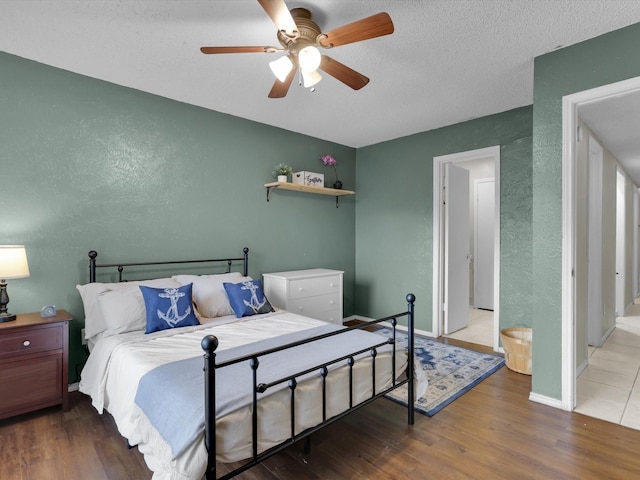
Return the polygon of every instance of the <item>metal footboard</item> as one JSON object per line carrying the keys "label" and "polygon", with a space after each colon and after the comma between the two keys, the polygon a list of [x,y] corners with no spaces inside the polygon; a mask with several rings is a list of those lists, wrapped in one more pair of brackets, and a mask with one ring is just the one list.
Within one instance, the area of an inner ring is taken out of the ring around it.
{"label": "metal footboard", "polygon": [[[206,480],[220,480],[232,478],[302,439],[308,440],[311,434],[401,386],[407,384],[408,394],[407,404],[409,425],[414,423],[414,311],[415,295],[409,294],[405,297],[408,304],[405,312],[352,326],[341,330],[321,335],[216,364],[216,350],[218,346],[218,339],[212,335],[204,337],[201,343],[204,353],[205,397],[205,444],[208,454],[208,462],[206,472]],[[252,456],[244,464],[221,477],[217,477],[216,447],[215,392],[216,370],[233,364],[249,361],[253,377],[252,412]],[[268,383],[258,383],[257,374],[262,356],[344,333],[356,329],[361,329],[387,321],[392,325],[393,334],[391,339],[381,339],[379,344],[344,355]],[[263,393],[275,386],[286,383],[289,389],[289,404],[291,428],[289,438],[268,450],[258,453],[258,394]],[[295,432],[295,405],[297,378],[316,371],[322,376],[322,422],[299,433]],[[327,419],[327,378],[330,366],[345,362],[348,367],[349,389],[349,405],[348,409]],[[353,391],[353,369],[356,362],[356,357],[367,353],[371,356],[372,396],[354,406]],[[408,353],[406,378],[396,382],[396,329],[398,318],[407,317]],[[392,345],[391,365],[392,385],[376,394],[376,360],[379,348],[388,344]]]}

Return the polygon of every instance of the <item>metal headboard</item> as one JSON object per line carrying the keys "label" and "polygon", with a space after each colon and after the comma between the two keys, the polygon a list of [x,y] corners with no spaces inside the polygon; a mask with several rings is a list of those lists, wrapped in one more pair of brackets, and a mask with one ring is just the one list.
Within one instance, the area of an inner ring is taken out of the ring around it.
{"label": "metal headboard", "polygon": [[121,263],[99,264],[96,261],[98,254],[95,250],[88,251],[89,261],[89,282],[93,284],[96,280],[96,269],[101,268],[116,267],[119,275],[118,279],[119,283],[123,281],[123,272],[125,267],[148,266],[168,265],[179,264],[210,263],[227,262],[227,273],[231,272],[231,265],[235,262],[243,261],[243,275],[248,276],[248,256],[249,248],[245,247],[243,250],[243,257],[214,259],[190,260],[163,261],[159,262],[143,262]]}

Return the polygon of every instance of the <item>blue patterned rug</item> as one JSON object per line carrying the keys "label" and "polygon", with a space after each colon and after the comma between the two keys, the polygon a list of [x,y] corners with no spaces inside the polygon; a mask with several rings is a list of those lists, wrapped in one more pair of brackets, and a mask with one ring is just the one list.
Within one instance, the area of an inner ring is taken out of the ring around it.
{"label": "blue patterned rug", "polygon": [[[429,382],[427,393],[416,401],[415,410],[428,416],[432,416],[446,406],[470,390],[480,382],[500,369],[504,364],[504,359],[500,356],[482,353],[455,346],[442,343],[426,337],[415,335],[414,343],[416,356],[422,368],[426,372]],[[386,395],[393,400],[406,405],[407,391],[406,385]],[[388,337],[392,336],[392,330],[387,328],[374,332]],[[397,332],[397,340],[406,345],[407,336],[402,332]]]}

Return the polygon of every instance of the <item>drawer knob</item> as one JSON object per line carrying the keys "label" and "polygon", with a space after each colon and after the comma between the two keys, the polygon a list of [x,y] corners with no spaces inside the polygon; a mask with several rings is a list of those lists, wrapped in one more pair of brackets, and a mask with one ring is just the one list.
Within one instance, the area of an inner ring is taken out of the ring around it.
{"label": "drawer knob", "polygon": [[300,291],[303,291],[303,288],[301,287],[299,287],[298,290],[298,291],[302,292]]}
{"label": "drawer knob", "polygon": [[332,301],[329,302],[332,306],[334,303],[333,299]]}
{"label": "drawer knob", "polygon": [[334,283],[330,283],[329,285],[330,287],[334,287]]}
{"label": "drawer knob", "polygon": [[25,340],[23,343],[23,346],[26,347],[30,346],[31,342],[29,340]]}

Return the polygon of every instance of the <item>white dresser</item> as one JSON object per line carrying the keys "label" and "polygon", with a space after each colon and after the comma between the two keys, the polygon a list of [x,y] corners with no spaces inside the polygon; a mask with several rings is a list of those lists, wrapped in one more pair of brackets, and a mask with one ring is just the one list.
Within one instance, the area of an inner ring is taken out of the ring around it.
{"label": "white dresser", "polygon": [[343,271],[318,268],[314,269],[268,273],[264,273],[264,292],[272,305],[294,313],[341,325],[343,320]]}

